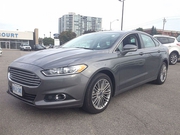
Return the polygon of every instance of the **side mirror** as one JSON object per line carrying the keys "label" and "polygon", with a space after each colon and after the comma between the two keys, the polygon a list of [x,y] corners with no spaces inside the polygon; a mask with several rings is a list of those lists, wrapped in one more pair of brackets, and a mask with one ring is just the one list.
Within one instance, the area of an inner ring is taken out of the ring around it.
{"label": "side mirror", "polygon": [[122,54],[124,55],[129,52],[133,52],[137,51],[138,47],[136,45],[130,44],[126,44],[123,48]]}

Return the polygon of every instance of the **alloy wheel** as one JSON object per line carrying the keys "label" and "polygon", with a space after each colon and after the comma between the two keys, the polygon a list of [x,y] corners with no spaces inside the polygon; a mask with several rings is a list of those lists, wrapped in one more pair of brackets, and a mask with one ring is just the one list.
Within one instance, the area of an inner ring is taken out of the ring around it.
{"label": "alloy wheel", "polygon": [[101,79],[97,81],[94,86],[92,92],[92,103],[95,108],[99,110],[105,108],[103,107],[107,107],[106,106],[110,100],[111,96],[111,86],[109,81],[105,79]]}
{"label": "alloy wheel", "polygon": [[178,57],[176,53],[172,53],[170,56],[170,64],[176,65],[175,64],[177,63]]}
{"label": "alloy wheel", "polygon": [[161,82],[164,82],[166,80],[167,74],[167,68],[165,64],[163,64],[161,69],[160,78]]}

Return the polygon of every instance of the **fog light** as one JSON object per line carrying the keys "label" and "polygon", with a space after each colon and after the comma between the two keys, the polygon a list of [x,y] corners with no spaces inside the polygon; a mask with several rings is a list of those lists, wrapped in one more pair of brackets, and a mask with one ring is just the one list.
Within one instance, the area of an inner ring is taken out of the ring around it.
{"label": "fog light", "polygon": [[56,95],[55,96],[55,100],[65,100],[66,99],[66,95],[64,94],[58,94]]}
{"label": "fog light", "polygon": [[45,95],[44,99],[47,103],[48,102],[61,101],[73,99],[75,99],[67,94],[61,93],[57,93],[55,94],[51,94]]}

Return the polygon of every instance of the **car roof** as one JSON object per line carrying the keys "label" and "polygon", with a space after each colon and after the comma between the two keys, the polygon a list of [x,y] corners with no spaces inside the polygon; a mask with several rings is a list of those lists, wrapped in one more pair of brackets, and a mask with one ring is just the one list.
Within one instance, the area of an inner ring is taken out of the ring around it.
{"label": "car roof", "polygon": [[153,35],[153,37],[166,37],[175,38],[175,37],[167,35]]}
{"label": "car roof", "polygon": [[[140,33],[152,36],[152,35],[149,34],[145,32],[136,30],[130,30],[124,31],[126,30],[120,31],[121,30],[118,30],[114,31],[100,31],[95,33],[119,33],[123,35],[126,35],[136,33]],[[90,34],[94,34],[92,33],[87,33]]]}

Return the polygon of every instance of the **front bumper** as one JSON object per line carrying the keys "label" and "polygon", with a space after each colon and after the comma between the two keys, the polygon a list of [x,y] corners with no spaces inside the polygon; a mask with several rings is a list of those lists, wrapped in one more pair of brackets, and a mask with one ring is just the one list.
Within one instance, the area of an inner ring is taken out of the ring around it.
{"label": "front bumper", "polygon": [[23,48],[23,50],[31,50],[31,48]]}
{"label": "front bumper", "polygon": [[[22,63],[16,63],[10,66],[11,67],[22,70],[28,70],[28,72],[31,72],[35,74],[40,78],[41,82],[39,86],[35,87],[30,87],[12,80],[10,76],[10,73],[8,73],[8,93],[13,96],[30,105],[42,108],[52,108],[73,107],[80,107],[83,105],[84,97],[86,89],[86,86],[88,82],[89,78],[81,74],[68,75],[64,76],[48,77],[44,76],[41,72],[42,69],[36,66]],[[48,101],[44,98],[50,95],[55,95],[57,94],[63,94],[67,95],[68,98],[61,100],[56,100]],[[21,86],[22,86],[22,96],[16,95],[18,94],[13,93],[12,86],[12,84],[17,84]],[[19,68],[19,67],[23,67],[24,68]]]}

